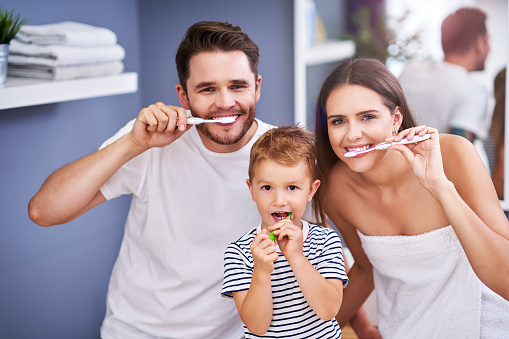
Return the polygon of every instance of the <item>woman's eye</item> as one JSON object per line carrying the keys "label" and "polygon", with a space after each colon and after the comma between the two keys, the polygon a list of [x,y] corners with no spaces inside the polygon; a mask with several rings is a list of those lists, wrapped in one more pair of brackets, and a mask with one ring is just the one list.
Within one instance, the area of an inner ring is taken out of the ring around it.
{"label": "woman's eye", "polygon": [[339,125],[344,123],[344,119],[338,118],[337,119],[333,119],[331,123],[334,125]]}
{"label": "woman's eye", "polygon": [[375,118],[375,116],[370,114],[367,114],[363,116],[362,119],[363,120],[370,120]]}

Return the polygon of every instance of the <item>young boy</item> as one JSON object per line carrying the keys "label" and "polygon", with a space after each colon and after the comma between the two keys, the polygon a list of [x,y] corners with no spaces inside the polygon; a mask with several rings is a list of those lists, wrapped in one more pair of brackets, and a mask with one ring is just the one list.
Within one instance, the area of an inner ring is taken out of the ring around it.
{"label": "young boy", "polygon": [[[244,331],[246,338],[258,337],[285,338],[341,338],[341,330],[335,318],[342,302],[343,288],[349,282],[344,267],[341,243],[337,234],[331,229],[312,225],[300,219],[320,184],[320,180],[315,180],[315,150],[313,134],[299,127],[288,126],[271,129],[263,134],[252,147],[250,157],[248,187],[262,220],[260,224],[227,247],[224,260],[225,268],[222,295],[234,299],[240,316],[244,324]],[[268,234],[273,231],[276,238],[273,242]]]}

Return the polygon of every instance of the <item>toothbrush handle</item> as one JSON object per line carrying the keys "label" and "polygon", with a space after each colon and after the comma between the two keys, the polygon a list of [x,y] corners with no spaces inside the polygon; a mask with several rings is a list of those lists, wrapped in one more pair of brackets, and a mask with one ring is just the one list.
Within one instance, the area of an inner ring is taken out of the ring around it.
{"label": "toothbrush handle", "polygon": [[431,136],[431,134],[426,134],[423,136],[417,136],[419,135],[414,136],[412,140],[403,139],[403,140],[396,142],[391,143],[393,144],[405,144],[416,143],[429,139]]}
{"label": "toothbrush handle", "polygon": [[195,117],[188,117],[187,122],[187,124],[196,125],[203,123],[204,121],[203,119]]}

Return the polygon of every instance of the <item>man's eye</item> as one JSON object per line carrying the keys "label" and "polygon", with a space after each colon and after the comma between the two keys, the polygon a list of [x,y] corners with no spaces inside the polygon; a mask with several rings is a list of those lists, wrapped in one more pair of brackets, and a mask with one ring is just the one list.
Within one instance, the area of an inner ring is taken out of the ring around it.
{"label": "man's eye", "polygon": [[213,88],[207,87],[209,88],[205,88],[201,90],[199,91],[201,92],[210,92],[214,90]]}
{"label": "man's eye", "polygon": [[267,185],[265,185],[260,188],[263,190],[270,190],[271,188],[271,186]]}

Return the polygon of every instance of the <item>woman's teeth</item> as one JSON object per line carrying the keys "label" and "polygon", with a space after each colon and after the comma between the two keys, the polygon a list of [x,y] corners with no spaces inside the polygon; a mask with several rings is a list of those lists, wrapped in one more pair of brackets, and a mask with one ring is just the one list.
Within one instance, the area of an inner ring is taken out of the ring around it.
{"label": "woman's teeth", "polygon": [[347,148],[347,151],[363,151],[371,147],[370,145],[368,145],[364,146],[355,148]]}

